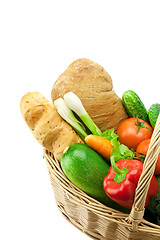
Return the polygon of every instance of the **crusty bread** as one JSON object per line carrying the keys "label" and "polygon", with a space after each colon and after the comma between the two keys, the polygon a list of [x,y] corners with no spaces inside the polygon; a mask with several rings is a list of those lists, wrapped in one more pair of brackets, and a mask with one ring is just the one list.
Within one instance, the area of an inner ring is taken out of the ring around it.
{"label": "crusty bread", "polygon": [[105,69],[96,63],[88,59],[83,58],[75,61],[67,68],[65,72],[61,74],[57,80],[54,85],[51,93],[52,101],[60,97],[63,97],[65,93],[72,91],[80,98],[86,110],[95,123],[102,131],[106,129],[112,128],[117,129],[120,123],[128,117],[121,100],[112,89],[113,87],[112,80],[110,76],[105,70]]}
{"label": "crusty bread", "polygon": [[22,115],[37,141],[44,147],[48,150],[54,153],[55,158],[60,161],[61,157],[65,148],[74,143],[79,142],[83,142],[81,139],[72,128],[72,127],[61,118],[54,107],[44,96],[37,92],[29,92],[23,96],[20,103],[20,107]]}

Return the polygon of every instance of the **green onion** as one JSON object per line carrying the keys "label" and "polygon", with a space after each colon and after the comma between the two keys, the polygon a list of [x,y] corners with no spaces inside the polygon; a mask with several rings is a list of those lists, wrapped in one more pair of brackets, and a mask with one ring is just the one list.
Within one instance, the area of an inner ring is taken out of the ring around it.
{"label": "green onion", "polygon": [[83,122],[86,126],[92,133],[92,134],[96,135],[100,135],[103,133],[100,130],[93,121],[88,114],[83,106],[82,102],[81,101],[78,97],[77,95],[72,92],[69,92],[64,95],[64,100],[67,106],[78,115]]}
{"label": "green onion", "polygon": [[82,139],[83,141],[87,135],[88,135],[84,129],[85,129],[82,123],[78,121],[71,110],[72,109],[69,109],[62,98],[58,98],[58,99],[54,101],[54,105],[57,111],[62,118],[71,125],[78,134]]}

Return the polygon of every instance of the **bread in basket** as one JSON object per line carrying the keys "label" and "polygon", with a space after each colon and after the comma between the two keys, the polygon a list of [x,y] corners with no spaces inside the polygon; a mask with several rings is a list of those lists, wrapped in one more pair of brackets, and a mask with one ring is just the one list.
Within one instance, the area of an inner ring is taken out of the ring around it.
{"label": "bread in basket", "polygon": [[[88,195],[77,187],[67,178],[62,170],[60,162],[61,157],[65,149],[73,143],[83,143],[82,139],[78,136],[71,126],[60,117],[55,108],[46,98],[37,92],[28,93],[21,99],[21,112],[27,124],[31,130],[34,136],[37,140],[44,148],[44,157],[46,161],[57,205],[59,209],[66,219],[82,231],[94,239],[104,239],[108,240],[117,239],[121,240],[160,239],[160,226],[148,221],[143,218],[145,211],[144,205],[151,179],[153,175],[160,148],[160,115],[158,118],[151,140],[150,146],[146,156],[142,173],[137,186],[133,205],[130,214],[123,213],[101,203]],[[74,92],[81,100],[85,108],[93,120],[102,131],[109,128],[117,129],[120,123],[124,121],[128,117],[121,100],[112,89],[113,87],[111,78],[107,72],[99,65],[87,59],[78,59],[70,65],[66,71],[61,75],[55,83],[52,90],[52,99],[53,101],[70,91]]]}

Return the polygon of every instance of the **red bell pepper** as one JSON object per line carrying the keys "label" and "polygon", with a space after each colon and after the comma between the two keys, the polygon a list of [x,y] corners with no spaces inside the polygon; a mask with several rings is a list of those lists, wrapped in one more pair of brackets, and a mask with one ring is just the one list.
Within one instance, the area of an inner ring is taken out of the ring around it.
{"label": "red bell pepper", "polygon": [[[143,163],[137,160],[134,160],[122,159],[115,163],[113,159],[111,159],[111,162],[112,166],[111,166],[107,175],[104,179],[103,183],[103,187],[107,195],[114,201],[120,205],[126,208],[131,209],[134,201],[136,186],[137,188],[138,181],[142,172],[143,168]],[[145,207],[149,204],[149,199],[154,196],[158,193],[158,185],[156,177],[153,174],[150,185],[146,200]]]}

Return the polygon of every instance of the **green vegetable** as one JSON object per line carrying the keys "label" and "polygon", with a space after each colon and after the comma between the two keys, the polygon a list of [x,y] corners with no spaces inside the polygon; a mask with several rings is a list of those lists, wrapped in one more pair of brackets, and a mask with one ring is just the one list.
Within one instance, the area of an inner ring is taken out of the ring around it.
{"label": "green vegetable", "polygon": [[160,225],[160,176],[155,177],[157,178],[159,190],[158,194],[154,197],[149,199],[151,200],[150,201],[148,206],[146,210],[147,210],[147,215],[149,215],[156,224]]}
{"label": "green vegetable", "polygon": [[156,103],[158,104],[155,104],[151,105],[151,106],[148,111],[149,120],[151,124],[152,127],[155,128],[156,123],[158,116],[160,112],[160,104]]}
{"label": "green vegetable", "polygon": [[114,145],[114,141],[117,142],[118,141],[117,138],[118,140],[118,135],[113,131],[116,131],[112,128],[113,129],[108,129],[103,132],[100,136],[105,138],[109,140],[110,142],[111,140],[112,145]]}
{"label": "green vegetable", "polygon": [[66,152],[62,155],[61,162],[61,166],[63,171],[70,181],[79,188],[90,196],[96,199],[109,207],[111,207],[124,212],[128,211],[128,210],[120,206],[114,202],[106,195],[104,190],[103,187],[103,181],[106,175],[108,174],[109,166],[98,153],[85,144],[80,143],[76,143],[72,145],[71,145]]}
{"label": "green vegetable", "polygon": [[93,121],[88,114],[83,106],[81,100],[78,98],[79,97],[72,92],[69,92],[64,95],[64,100],[67,106],[78,115],[83,122],[94,135],[100,135],[102,132],[100,130]]}
{"label": "green vegetable", "polygon": [[134,159],[135,155],[135,154],[134,150],[130,150],[128,147],[123,144],[118,144],[118,145],[113,148],[112,147],[111,154],[111,158],[110,156],[111,161],[113,158],[115,162],[119,161],[121,159],[126,159],[130,160]]}
{"label": "green vegetable", "polygon": [[81,122],[77,120],[70,108],[67,107],[67,106],[62,98],[58,98],[58,99],[54,101],[54,105],[57,110],[57,111],[62,118],[69,123],[82,139],[84,140],[84,138],[88,135],[86,131],[85,132],[85,128]]}
{"label": "green vegetable", "polygon": [[123,104],[130,118],[131,117],[137,117],[149,123],[148,114],[148,113],[143,103],[140,98],[135,92],[131,90],[127,90],[126,93],[125,91],[122,97]]}

